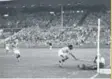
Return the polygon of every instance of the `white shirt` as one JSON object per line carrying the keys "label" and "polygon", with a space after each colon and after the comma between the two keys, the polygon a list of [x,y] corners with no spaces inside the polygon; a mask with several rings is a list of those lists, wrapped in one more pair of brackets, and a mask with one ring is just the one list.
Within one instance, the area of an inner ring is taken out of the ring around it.
{"label": "white shirt", "polygon": [[64,47],[59,50],[63,53],[69,54],[70,53],[70,49],[68,47]]}
{"label": "white shirt", "polygon": [[9,49],[9,46],[11,45],[7,44],[6,45],[6,49]]}
{"label": "white shirt", "polygon": [[100,59],[100,62],[105,64],[105,60],[102,56]]}
{"label": "white shirt", "polygon": [[[103,63],[105,66],[105,60],[102,56],[101,58],[100,56],[99,63]],[[95,61],[98,62],[98,59]]]}

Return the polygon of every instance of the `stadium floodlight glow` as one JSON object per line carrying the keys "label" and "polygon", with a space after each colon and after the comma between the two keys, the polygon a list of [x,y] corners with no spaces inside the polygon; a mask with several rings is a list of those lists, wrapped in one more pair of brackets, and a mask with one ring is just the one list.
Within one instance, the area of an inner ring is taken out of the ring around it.
{"label": "stadium floodlight glow", "polygon": [[24,8],[25,8],[25,6],[21,6]]}
{"label": "stadium floodlight glow", "polygon": [[68,6],[72,4],[67,4]]}
{"label": "stadium floodlight glow", "polygon": [[58,6],[61,6],[63,4],[58,4]]}
{"label": "stadium floodlight glow", "polygon": [[75,13],[75,11],[72,11],[72,13]]}
{"label": "stadium floodlight glow", "polygon": [[76,26],[75,22],[73,25],[74,26]]}
{"label": "stadium floodlight glow", "polygon": [[13,7],[16,8],[16,6]]}
{"label": "stadium floodlight glow", "polygon": [[82,13],[85,11],[81,10],[81,14]]}
{"label": "stadium floodlight glow", "polygon": [[31,5],[31,7],[34,7],[36,5]]}
{"label": "stadium floodlight glow", "polygon": [[7,14],[2,15],[5,17],[6,17],[10,16]]}
{"label": "stadium floodlight glow", "polygon": [[7,7],[6,7],[7,9],[9,8]]}
{"label": "stadium floodlight glow", "polygon": [[77,10],[77,14],[78,13],[81,11]]}
{"label": "stadium floodlight glow", "polygon": [[50,14],[55,16],[55,12],[51,11],[50,10]]}
{"label": "stadium floodlight glow", "polygon": [[50,3],[48,6],[52,6]]}
{"label": "stadium floodlight glow", "polygon": [[50,14],[54,14],[53,10],[52,12],[51,10]]}

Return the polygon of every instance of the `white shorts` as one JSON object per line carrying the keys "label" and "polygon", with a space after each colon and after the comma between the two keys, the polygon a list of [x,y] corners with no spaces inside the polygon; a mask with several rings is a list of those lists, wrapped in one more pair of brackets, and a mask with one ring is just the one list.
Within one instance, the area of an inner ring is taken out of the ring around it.
{"label": "white shorts", "polygon": [[10,50],[9,47],[4,48],[7,50]]}
{"label": "white shorts", "polygon": [[50,46],[50,51],[52,48],[52,46]]}
{"label": "white shorts", "polygon": [[17,50],[12,51],[15,53],[13,54],[19,54],[20,56],[20,52],[21,51]]}
{"label": "white shorts", "polygon": [[63,56],[64,57],[69,55],[67,53],[63,53],[60,49],[58,52],[58,56]]}

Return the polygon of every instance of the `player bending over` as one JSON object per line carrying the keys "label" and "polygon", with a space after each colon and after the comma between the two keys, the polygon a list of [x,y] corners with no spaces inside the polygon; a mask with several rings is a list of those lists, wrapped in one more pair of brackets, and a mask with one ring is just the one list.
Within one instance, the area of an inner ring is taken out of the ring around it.
{"label": "player bending over", "polygon": [[50,50],[52,50],[52,43],[49,43]]}
{"label": "player bending over", "polygon": [[[97,68],[97,60],[98,62],[97,56],[96,56],[93,62],[93,65],[85,64],[87,65],[84,64],[78,65],[78,68],[85,70],[96,70]],[[99,66],[100,68],[104,68],[105,64],[105,60],[104,57],[100,56],[99,59]]]}
{"label": "player bending over", "polygon": [[20,52],[17,46],[17,43],[15,41],[12,45],[12,48],[13,52],[15,55],[19,63],[20,59]]}
{"label": "player bending over", "polygon": [[60,67],[62,67],[63,63],[68,59],[69,59],[68,55],[70,55],[74,58],[75,58],[76,61],[77,59],[71,52],[72,48],[73,50],[73,45],[69,45],[66,47],[61,48],[58,52],[58,56],[60,57],[59,64]]}

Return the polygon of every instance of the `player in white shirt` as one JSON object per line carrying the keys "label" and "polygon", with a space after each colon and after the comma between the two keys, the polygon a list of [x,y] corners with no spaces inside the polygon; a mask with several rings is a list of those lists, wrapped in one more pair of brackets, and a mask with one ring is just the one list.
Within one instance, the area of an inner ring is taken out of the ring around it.
{"label": "player in white shirt", "polygon": [[66,47],[61,48],[58,52],[58,56],[60,57],[59,62],[59,66],[62,67],[63,63],[68,59],[69,59],[68,55],[70,55],[74,58],[75,58],[76,61],[77,59],[71,52],[72,48],[73,50],[73,45],[69,45]]}
{"label": "player in white shirt", "polygon": [[21,57],[20,52],[18,46],[17,47],[18,43],[17,45],[18,42],[13,41],[15,42],[12,44],[12,49],[14,54],[15,54],[18,61],[19,63],[20,59],[20,55]]}
{"label": "player in white shirt", "polygon": [[5,45],[6,54],[10,52],[10,45],[7,41]]}
{"label": "player in white shirt", "polygon": [[49,43],[49,49],[52,50],[52,43]]}
{"label": "player in white shirt", "polygon": [[[100,68],[104,68],[105,64],[105,60],[103,56],[100,55],[99,58],[99,64]],[[98,60],[97,55],[94,60],[94,62],[96,65],[97,67],[97,64]]]}
{"label": "player in white shirt", "polygon": [[[78,65],[78,68],[85,70],[96,70],[97,68],[97,60],[98,62],[97,56],[96,56],[93,62],[93,64],[85,64],[87,65],[84,64]],[[105,66],[105,61],[104,57],[100,56],[99,59],[99,66],[100,68],[104,68]]]}
{"label": "player in white shirt", "polygon": [[50,42],[45,43],[48,45],[49,45],[49,49],[52,50],[52,43]]}

